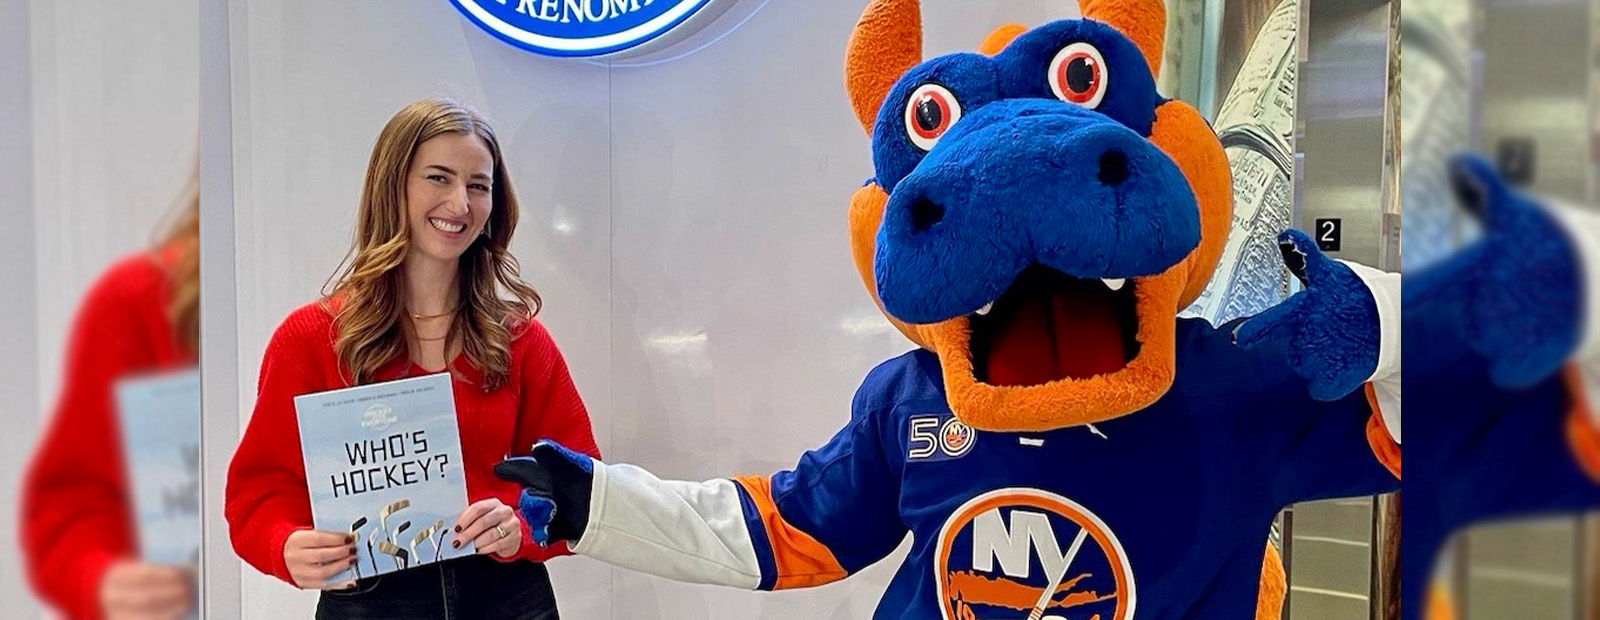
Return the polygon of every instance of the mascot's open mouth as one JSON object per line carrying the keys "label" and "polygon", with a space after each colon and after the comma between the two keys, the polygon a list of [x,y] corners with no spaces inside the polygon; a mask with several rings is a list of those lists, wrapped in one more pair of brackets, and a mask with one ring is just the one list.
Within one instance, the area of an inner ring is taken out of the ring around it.
{"label": "mascot's open mouth", "polygon": [[971,335],[970,349],[975,380],[995,386],[1037,386],[1064,379],[1085,379],[1122,370],[1139,355],[1137,299],[1134,280],[1082,279],[1036,264],[1020,274],[1005,293],[984,311],[969,316]]}
{"label": "mascot's open mouth", "polygon": [[1171,385],[1175,367],[1175,337],[1177,302],[1188,273],[1178,265],[1162,273],[1122,281],[1078,278],[1036,264],[1024,270],[987,310],[916,328],[912,333],[922,335],[943,366],[944,383],[952,409],[963,422],[980,430],[1008,432],[1049,430],[1101,422],[1137,411],[1156,401]]}

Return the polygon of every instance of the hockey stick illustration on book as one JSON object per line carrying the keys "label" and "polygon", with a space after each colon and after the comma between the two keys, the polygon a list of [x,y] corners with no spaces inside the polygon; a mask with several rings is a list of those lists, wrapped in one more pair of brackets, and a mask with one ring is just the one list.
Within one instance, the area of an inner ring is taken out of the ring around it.
{"label": "hockey stick illustration on book", "polygon": [[[359,529],[363,527],[368,523],[367,517],[361,517],[352,523],[349,530],[352,544],[360,541],[362,537]],[[359,580],[361,577],[361,573],[358,561],[353,566],[355,574],[355,578]],[[367,542],[370,557],[371,552],[370,547],[371,543],[369,538]]]}
{"label": "hockey stick illustration on book", "polygon": [[431,526],[419,532],[412,540],[410,546],[413,558],[418,558],[420,563],[420,555],[417,551],[417,546],[425,540],[432,544],[435,552],[434,561],[439,561],[441,552],[441,544],[434,542],[432,536],[443,528],[444,522],[442,519],[437,521]]}
{"label": "hockey stick illustration on book", "polygon": [[[399,554],[406,551],[392,543],[394,535],[390,533],[387,524],[387,518],[399,511],[410,507],[411,503],[409,499],[402,499],[387,506],[380,511],[379,516],[380,528],[386,540],[378,543],[378,552],[396,557],[397,568],[402,566],[399,560]],[[376,573],[376,558],[373,556],[374,569]],[[408,527],[409,522],[405,522]]]}
{"label": "hockey stick illustration on book", "polygon": [[402,523],[390,536],[389,540],[379,543],[379,551],[385,555],[389,555],[395,558],[397,568],[403,569],[409,567],[411,556],[411,552],[397,544],[398,536],[411,526],[410,520]]}

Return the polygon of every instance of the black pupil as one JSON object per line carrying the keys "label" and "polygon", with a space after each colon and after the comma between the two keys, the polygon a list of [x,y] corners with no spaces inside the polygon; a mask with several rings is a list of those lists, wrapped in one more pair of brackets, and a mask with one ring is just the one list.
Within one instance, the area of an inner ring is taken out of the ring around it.
{"label": "black pupil", "polygon": [[1085,57],[1071,59],[1066,71],[1066,82],[1069,89],[1076,93],[1086,93],[1093,87],[1094,71],[1092,59]]}
{"label": "black pupil", "polygon": [[923,98],[916,104],[916,118],[919,126],[922,130],[930,132],[935,131],[942,127],[944,120],[944,110],[932,96]]}

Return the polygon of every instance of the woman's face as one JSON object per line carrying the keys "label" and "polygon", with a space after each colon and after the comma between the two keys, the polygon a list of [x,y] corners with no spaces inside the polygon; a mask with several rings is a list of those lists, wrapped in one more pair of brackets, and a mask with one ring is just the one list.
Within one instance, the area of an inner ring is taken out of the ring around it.
{"label": "woman's face", "polygon": [[426,260],[454,264],[482,231],[492,210],[493,157],[487,143],[475,134],[447,133],[422,142],[414,154],[405,184],[405,201],[410,234],[410,246],[407,261]]}

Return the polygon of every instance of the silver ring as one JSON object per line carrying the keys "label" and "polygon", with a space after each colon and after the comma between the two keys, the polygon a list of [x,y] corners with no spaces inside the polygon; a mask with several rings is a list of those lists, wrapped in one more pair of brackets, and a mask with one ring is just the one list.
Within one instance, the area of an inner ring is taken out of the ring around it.
{"label": "silver ring", "polygon": [[507,537],[508,533],[504,530],[502,526],[497,524],[495,527],[495,529],[501,538]]}

